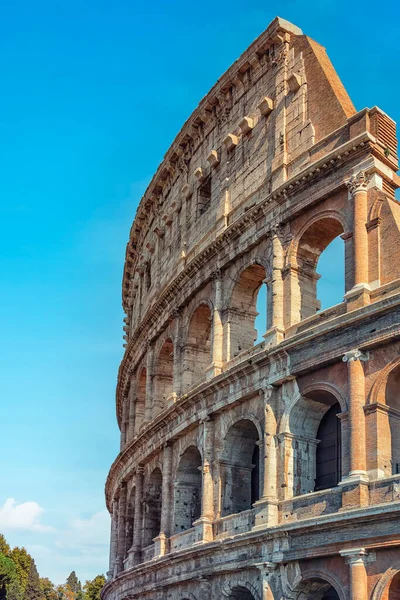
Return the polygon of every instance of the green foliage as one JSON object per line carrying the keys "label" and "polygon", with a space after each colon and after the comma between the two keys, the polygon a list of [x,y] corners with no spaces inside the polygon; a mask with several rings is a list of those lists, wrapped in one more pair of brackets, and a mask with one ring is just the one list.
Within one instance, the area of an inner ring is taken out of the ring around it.
{"label": "green foliage", "polygon": [[4,554],[0,552],[0,600],[22,600],[22,590],[18,578],[17,569],[13,560]]}
{"label": "green foliage", "polygon": [[84,585],[85,600],[100,600],[100,593],[106,582],[105,575],[98,575],[92,580],[86,581]]}
{"label": "green foliage", "polygon": [[8,557],[10,557],[11,550],[4,536],[5,535],[0,534],[0,554],[2,554]]}
{"label": "green foliage", "polygon": [[68,577],[66,581],[66,584],[74,594],[78,594],[82,589],[81,583],[78,579],[76,574],[73,570]]}
{"label": "green foliage", "polygon": [[33,559],[31,559],[27,582],[24,595],[24,600],[44,600],[45,598],[40,582],[39,575],[35,563]]}
{"label": "green foliage", "polygon": [[53,583],[47,578],[40,578],[40,583],[41,587],[45,600],[58,600],[58,594],[56,589]]}
{"label": "green foliage", "polygon": [[18,579],[20,583],[22,590],[23,594],[25,594],[29,574],[32,560],[32,558],[29,554],[24,547],[20,548],[18,547],[14,547],[10,554],[10,557],[14,562],[16,566]]}

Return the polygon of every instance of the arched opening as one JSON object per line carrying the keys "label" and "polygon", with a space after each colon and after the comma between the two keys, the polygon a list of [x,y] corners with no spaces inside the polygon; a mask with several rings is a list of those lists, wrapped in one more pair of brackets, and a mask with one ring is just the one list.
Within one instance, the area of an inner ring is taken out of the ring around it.
{"label": "arched opening", "polygon": [[125,553],[125,557],[127,556],[129,551],[133,544],[134,519],[135,513],[135,492],[136,488],[134,486],[130,493],[128,498],[126,518],[126,536]]}
{"label": "arched opening", "polygon": [[317,267],[319,278],[317,282],[317,299],[320,303],[322,310],[343,302],[343,297],[345,293],[345,273],[344,242],[339,235],[326,247],[321,254],[318,261]]}
{"label": "arched opening", "polygon": [[227,354],[227,360],[232,359],[243,351],[250,348],[256,343],[262,341],[262,337],[267,328],[267,290],[265,282],[266,274],[264,267],[254,263],[242,272],[233,289],[228,312],[228,323],[229,331],[228,336],[229,342],[229,346]]}
{"label": "arched opening", "polygon": [[394,576],[391,581],[387,592],[387,596],[383,596],[382,600],[400,600],[400,572],[397,572]]}
{"label": "arched opening", "polygon": [[206,372],[211,363],[211,341],[212,319],[211,310],[207,304],[201,304],[194,312],[190,321],[185,347],[184,360],[183,386],[185,390],[205,378]]}
{"label": "arched opening", "polygon": [[[332,244],[332,248],[327,248],[343,231],[343,227],[339,221],[331,217],[325,217],[313,223],[303,234],[299,242],[297,252],[297,262],[298,282],[300,294],[300,319],[304,319],[313,315],[320,309],[321,303],[317,296],[317,283],[319,279],[318,290],[322,296],[324,308],[334,305],[338,297],[339,289],[345,291],[344,278],[344,254],[341,248],[338,254],[337,245],[344,242],[340,239]],[[317,272],[317,265],[323,268],[324,276],[323,282]],[[326,249],[328,262],[327,266],[324,256],[318,261]]]}
{"label": "arched opening", "polygon": [[253,503],[259,499],[260,489],[259,447],[257,443],[259,439],[257,428],[250,420],[243,419],[230,428],[225,439],[221,463],[221,470],[222,516],[238,513],[252,508]]}
{"label": "arched opening", "polygon": [[201,473],[202,461],[200,453],[196,447],[190,446],[184,453],[180,461],[176,476],[176,480],[174,486],[174,525],[175,533],[179,533],[191,528],[193,524],[201,515],[201,505],[202,477]]}
{"label": "arched opening", "polygon": [[236,600],[254,600],[254,597],[252,593],[246,588],[242,586],[235,586],[231,591],[230,596],[229,594],[229,599]]}
{"label": "arched opening", "polygon": [[340,600],[338,593],[334,587],[328,582],[324,580],[316,578],[313,578],[300,583],[297,588],[298,594],[295,600]]}
{"label": "arched opening", "polygon": [[388,377],[386,388],[386,403],[389,408],[388,416],[389,424],[389,431],[385,430],[385,436],[387,447],[386,452],[390,455],[391,469],[391,474],[396,474],[400,473],[400,365],[392,370]]}
{"label": "arched opening", "polygon": [[160,534],[162,498],[162,474],[160,469],[156,467],[150,476],[144,491],[143,500],[143,547],[150,546],[153,542],[154,538]]}
{"label": "arched opening", "polygon": [[155,363],[154,374],[153,407],[152,418],[155,418],[166,406],[167,400],[173,392],[173,353],[174,349],[172,340],[169,338],[163,343]]}
{"label": "arched opening", "polygon": [[143,367],[140,372],[137,381],[137,392],[135,412],[135,422],[134,431],[135,435],[139,432],[144,419],[145,404],[146,394],[146,369],[147,368]]}
{"label": "arched opening", "polygon": [[289,457],[290,465],[286,467],[289,474],[288,486],[290,495],[295,496],[329,488],[337,485],[341,478],[342,468],[342,456],[341,423],[337,415],[342,411],[336,397],[326,390],[315,390],[300,398],[292,409],[289,418],[289,436],[285,436],[285,443],[282,450],[285,454],[285,460]]}

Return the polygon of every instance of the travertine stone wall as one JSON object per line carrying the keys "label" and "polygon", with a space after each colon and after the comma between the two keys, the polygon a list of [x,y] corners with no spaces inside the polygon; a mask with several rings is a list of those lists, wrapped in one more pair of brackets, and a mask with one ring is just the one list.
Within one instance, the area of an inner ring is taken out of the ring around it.
{"label": "travertine stone wall", "polygon": [[[187,121],[170,148],[139,205],[127,248],[123,285],[125,352],[117,379],[117,417],[121,432],[121,450],[110,470],[106,485],[106,502],[112,516],[109,580],[102,593],[103,600],[145,599],[152,600],[204,600],[212,598],[279,600],[393,600],[400,595],[400,262],[397,258],[400,232],[400,209],[394,194],[398,186],[396,124],[377,107],[356,112],[323,48],[294,26],[278,17],[224,74]],[[341,235],[345,246],[344,301],[321,312],[317,290],[319,257],[331,241]],[[261,342],[256,342],[255,318],[262,309],[267,325]],[[260,308],[257,298],[262,285],[267,288],[265,305]]]}

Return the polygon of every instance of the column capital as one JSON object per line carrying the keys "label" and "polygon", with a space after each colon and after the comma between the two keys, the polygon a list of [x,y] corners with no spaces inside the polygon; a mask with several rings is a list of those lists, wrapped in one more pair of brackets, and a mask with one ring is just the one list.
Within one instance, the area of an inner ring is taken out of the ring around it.
{"label": "column capital", "polygon": [[271,561],[262,561],[264,562],[255,563],[254,566],[258,568],[263,576],[268,575],[272,573],[277,569],[278,565],[278,564]]}
{"label": "column capital", "polygon": [[219,268],[215,268],[212,273],[211,277],[213,281],[221,280],[222,278],[222,270]]}
{"label": "column capital", "polygon": [[352,565],[365,565],[365,560],[368,554],[367,550],[364,548],[350,548],[343,550],[339,551],[339,554],[345,559],[347,564]]}
{"label": "column capital", "polygon": [[358,349],[353,349],[345,353],[342,359],[343,362],[349,362],[358,360],[363,361],[368,361],[369,359],[369,354],[368,352],[364,353],[360,350]]}
{"label": "column capital", "polygon": [[370,180],[370,176],[366,172],[362,170],[357,173],[352,175],[346,183],[348,189],[351,196],[360,191],[366,191]]}
{"label": "column capital", "polygon": [[144,466],[140,465],[139,464],[136,468],[136,475],[144,475]]}

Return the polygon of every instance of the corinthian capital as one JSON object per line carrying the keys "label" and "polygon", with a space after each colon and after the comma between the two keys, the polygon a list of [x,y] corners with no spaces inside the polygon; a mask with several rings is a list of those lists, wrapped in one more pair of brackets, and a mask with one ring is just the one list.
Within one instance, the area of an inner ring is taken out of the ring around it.
{"label": "corinthian capital", "polygon": [[365,171],[360,171],[352,176],[346,183],[347,186],[352,197],[356,192],[361,191],[366,191],[370,178]]}

